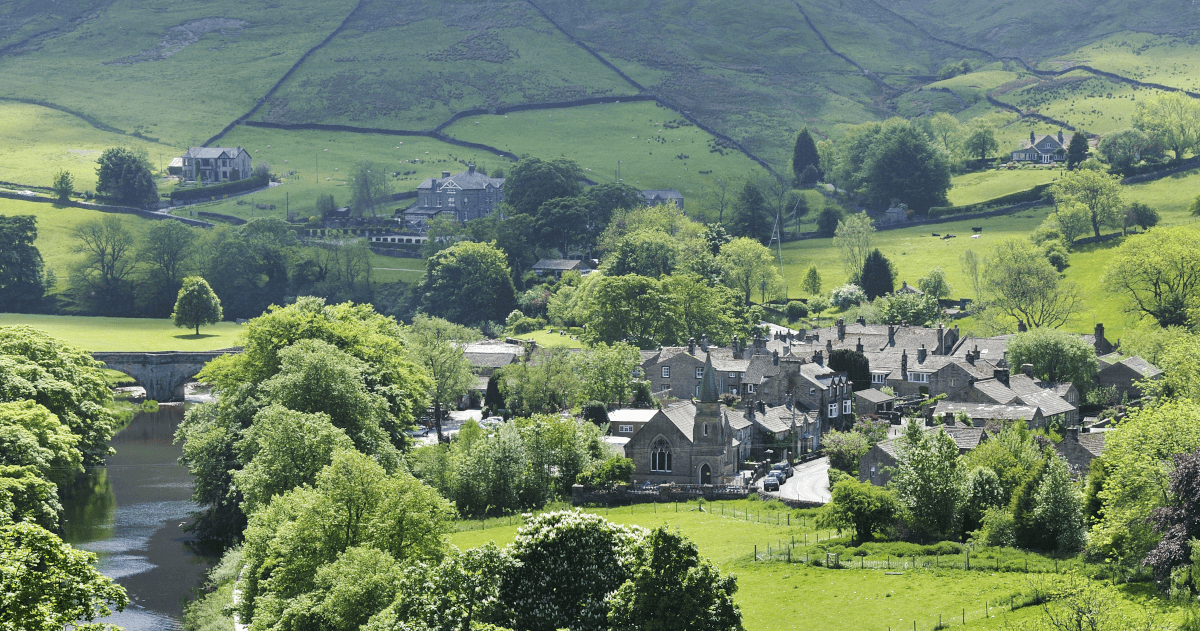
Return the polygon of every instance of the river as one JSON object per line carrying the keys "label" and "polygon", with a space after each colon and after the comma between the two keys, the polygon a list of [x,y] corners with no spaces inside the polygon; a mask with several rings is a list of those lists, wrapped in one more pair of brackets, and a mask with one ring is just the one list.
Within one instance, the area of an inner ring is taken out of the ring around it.
{"label": "river", "polygon": [[188,545],[194,539],[182,529],[197,506],[190,501],[192,478],[188,470],[178,464],[181,446],[173,444],[175,432],[184,415],[184,404],[162,404],[156,412],[140,413],[110,443],[117,453],[106,459],[107,466],[89,469],[64,496],[63,539],[78,548],[98,554],[98,569],[125,587],[131,603],[124,611],[102,620],[130,631],[181,629],[182,605],[194,592],[215,559],[196,554]]}

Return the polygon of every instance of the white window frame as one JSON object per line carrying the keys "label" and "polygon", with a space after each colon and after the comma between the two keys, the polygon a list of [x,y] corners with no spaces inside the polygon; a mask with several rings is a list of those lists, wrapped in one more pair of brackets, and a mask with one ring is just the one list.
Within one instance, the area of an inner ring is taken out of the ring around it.
{"label": "white window frame", "polygon": [[835,401],[834,403],[829,403],[827,412],[829,417],[834,417],[838,416],[838,405]]}
{"label": "white window frame", "polygon": [[661,377],[668,380],[671,376],[670,371],[670,366],[661,366]]}
{"label": "white window frame", "polygon": [[633,425],[619,425],[618,432],[621,433],[633,433]]}
{"label": "white window frame", "polygon": [[871,384],[886,384],[887,376],[888,373],[883,373],[872,373],[871,378]]}
{"label": "white window frame", "polygon": [[929,383],[929,373],[921,372],[909,371],[909,381],[915,383]]}
{"label": "white window frame", "polygon": [[728,374],[728,378],[732,379],[737,377],[735,376],[737,376],[735,372],[729,372]]}
{"label": "white window frame", "polygon": [[843,400],[842,407],[842,413],[847,415],[851,413],[851,399],[847,398],[847,399]]}
{"label": "white window frame", "polygon": [[698,379],[702,379],[703,377],[704,368],[702,367],[697,367],[696,370],[696,378]]}
{"label": "white window frame", "polygon": [[746,384],[746,392],[751,393],[755,392],[755,388],[754,384]]}

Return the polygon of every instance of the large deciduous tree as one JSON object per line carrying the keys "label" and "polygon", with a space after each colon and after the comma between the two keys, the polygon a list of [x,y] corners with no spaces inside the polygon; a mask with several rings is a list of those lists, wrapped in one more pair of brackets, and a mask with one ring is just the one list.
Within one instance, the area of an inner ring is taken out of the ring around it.
{"label": "large deciduous tree", "polygon": [[391,185],[384,166],[368,161],[358,163],[350,175],[348,182],[351,192],[350,207],[354,216],[364,216],[369,212],[372,217],[376,216],[380,206],[390,201]]}
{"label": "large deciduous tree", "polygon": [[1173,569],[1192,564],[1194,540],[1200,539],[1200,450],[1189,453],[1174,455],[1174,469],[1169,476],[1170,482],[1168,489],[1170,496],[1168,502],[1152,511],[1151,518],[1154,528],[1162,537],[1145,559],[1145,564],[1153,568],[1155,581],[1167,588]]}
{"label": "large deciduous tree", "polygon": [[867,257],[871,254],[873,237],[876,232],[872,221],[866,213],[854,213],[837,222],[833,243],[840,253],[844,269],[849,277],[851,283],[857,284]]}
{"label": "large deciduous tree", "polygon": [[1094,348],[1077,335],[1056,329],[1036,328],[1016,335],[1007,343],[1006,352],[1009,363],[1016,368],[1028,363],[1033,366],[1033,374],[1039,379],[1053,383],[1071,382],[1084,394],[1094,384],[1097,373],[1097,365]]}
{"label": "large deciduous tree", "polygon": [[949,165],[946,156],[935,148],[924,133],[908,121],[888,121],[882,126],[878,135],[873,139],[867,152],[862,158],[863,191],[872,207],[885,208],[895,200],[905,203],[917,212],[923,214],[932,206],[943,206],[948,203],[946,195],[951,186]]}
{"label": "large deciduous tree", "polygon": [[966,138],[964,142],[964,149],[969,155],[977,156],[981,163],[987,158],[988,154],[997,151],[999,146],[995,138],[993,129],[986,127],[975,127]]}
{"label": "large deciduous tree", "polygon": [[72,246],[74,251],[83,255],[74,272],[72,283],[81,300],[93,305],[96,310],[104,314],[125,313],[133,297],[129,282],[135,268],[136,262],[133,252],[135,238],[123,219],[117,215],[109,214],[100,219],[88,220],[78,225],[72,232],[75,241]]}
{"label": "large deciduous tree", "polygon": [[1124,206],[1118,178],[1103,172],[1089,169],[1081,169],[1063,175],[1050,189],[1057,205],[1078,203],[1087,208],[1094,234],[1098,239],[1101,226],[1122,227],[1121,212]]}
{"label": "large deciduous tree", "polygon": [[581,170],[575,162],[569,159],[560,157],[545,161],[535,157],[529,157],[521,160],[514,166],[505,181],[504,191],[506,203],[517,213],[535,215],[542,204],[552,199],[574,197],[580,194],[583,190],[581,182]]}
{"label": "large deciduous tree", "polygon": [[1200,103],[1182,92],[1164,92],[1146,100],[1138,102],[1133,119],[1134,126],[1160,142],[1172,151],[1176,160],[1181,160],[1186,152],[1195,148],[1200,141]]}
{"label": "large deciduous tree", "polygon": [[1074,285],[1062,280],[1059,273],[1037,247],[1025,240],[1010,239],[999,244],[987,261],[984,271],[984,286],[992,301],[1000,311],[1033,327],[1047,327],[1056,328],[1064,325],[1080,307],[1081,299]]}
{"label": "large deciduous tree", "polygon": [[743,295],[745,304],[749,304],[752,290],[766,287],[769,291],[782,283],[782,279],[776,267],[775,260],[769,249],[753,239],[746,237],[739,237],[724,245],[717,257],[717,264],[722,272],[723,282]]}
{"label": "large deciduous tree", "polygon": [[921,423],[908,423],[906,432],[900,440],[898,465],[888,485],[904,508],[911,528],[923,536],[933,538],[953,536],[957,529],[958,508],[964,474],[958,459],[958,449],[955,441],[942,430],[927,433]]}
{"label": "large deciduous tree", "polygon": [[550,199],[539,206],[534,223],[535,234],[541,247],[558,249],[562,257],[569,257],[572,245],[583,245],[588,238],[589,214],[585,202],[579,197]]}
{"label": "large deciduous tree", "polygon": [[197,230],[177,221],[159,221],[153,223],[141,238],[138,247],[138,258],[146,268],[145,279],[148,284],[143,299],[148,302],[149,311],[155,316],[166,315],[182,284],[183,277],[190,268],[197,239]]}
{"label": "large deciduous tree", "polygon": [[1152,141],[1147,134],[1137,129],[1125,129],[1104,136],[1099,145],[1098,150],[1101,157],[1115,169],[1119,171],[1127,169],[1140,161],[1145,153],[1152,145]]}
{"label": "large deciduous tree", "polygon": [[593,299],[589,303],[586,317],[587,327],[582,336],[587,343],[627,341],[641,348],[654,348],[675,337],[678,326],[670,297],[663,291],[661,283],[656,279],[635,275],[601,277],[595,286]]}
{"label": "large deciduous tree", "polygon": [[418,289],[426,313],[460,324],[478,325],[488,322],[503,322],[516,305],[515,291],[505,255],[492,244],[484,243],[460,242],[440,252],[429,259],[426,271]]}
{"label": "large deciduous tree", "polygon": [[1153,317],[1161,326],[1182,326],[1188,324],[1188,308],[1200,294],[1200,231],[1189,227],[1155,228],[1147,233],[1130,237],[1115,253],[1105,271],[1104,283],[1125,297],[1129,311]]}
{"label": "large deciduous tree", "polygon": [[29,215],[8,216],[0,215],[0,304],[5,305],[5,310],[19,311],[30,308],[38,303],[45,292],[45,277],[42,257],[38,249],[34,244],[37,238],[36,217]]}
{"label": "large deciduous tree", "polygon": [[679,261],[681,250],[679,242],[668,234],[655,230],[639,230],[622,237],[613,251],[605,258],[605,272],[614,276],[634,274],[655,278],[670,274],[674,271]]}
{"label": "large deciduous tree", "polygon": [[580,379],[582,400],[599,401],[606,404],[624,405],[632,393],[632,382],[640,372],[641,356],[636,347],[620,342],[611,345],[598,344],[576,356],[574,363]]}
{"label": "large deciduous tree", "polygon": [[98,160],[96,193],[125,204],[142,205],[157,198],[157,186],[151,171],[151,166],[145,152],[122,147],[105,149]]}
{"label": "large deciduous tree", "polygon": [[870,541],[874,533],[892,525],[896,511],[896,503],[891,492],[868,482],[860,482],[854,479],[843,479],[835,484],[832,490],[830,503],[822,508],[817,520],[818,526],[826,528],[848,529],[853,532],[852,540],[855,546]]}
{"label": "large deciduous tree", "polygon": [[482,336],[477,330],[456,324],[440,318],[417,315],[408,333],[408,339],[414,360],[425,367],[434,384],[431,395],[435,408],[435,425],[439,442],[442,438],[442,407],[451,405],[460,397],[467,393],[474,381],[474,374],[471,363],[464,354],[463,344],[477,340]]}
{"label": "large deciduous tree", "polygon": [[195,328],[195,334],[199,336],[199,329],[200,325],[215,324],[221,321],[223,313],[220,300],[203,278],[198,276],[184,278],[182,286],[179,291],[172,317],[175,326],[182,328]]}

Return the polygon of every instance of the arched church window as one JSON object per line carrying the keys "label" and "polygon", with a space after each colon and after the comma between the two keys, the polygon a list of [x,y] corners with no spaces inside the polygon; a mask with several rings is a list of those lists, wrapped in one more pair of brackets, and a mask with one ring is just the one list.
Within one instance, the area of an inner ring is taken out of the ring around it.
{"label": "arched church window", "polygon": [[658,472],[670,472],[672,469],[672,452],[670,444],[664,439],[659,438],[653,445],[651,451],[651,471]]}

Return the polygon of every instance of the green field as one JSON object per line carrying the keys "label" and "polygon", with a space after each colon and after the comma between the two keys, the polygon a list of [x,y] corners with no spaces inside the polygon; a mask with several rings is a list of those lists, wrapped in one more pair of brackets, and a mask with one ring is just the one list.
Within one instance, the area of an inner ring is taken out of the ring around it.
{"label": "green field", "polygon": [[200,335],[195,335],[194,330],[175,328],[170,319],[124,318],[12,314],[0,313],[0,326],[21,325],[28,326],[44,331],[52,336],[89,351],[162,351],[166,350],[199,351],[222,349],[238,345],[242,326],[231,322],[202,327]]}
{"label": "green field", "polygon": [[[701,554],[713,561],[723,572],[734,572],[738,578],[737,600],[748,631],[851,629],[908,629],[931,630],[939,620],[953,628],[999,630],[1007,624],[1032,620],[1041,614],[1035,606],[1008,611],[1009,596],[1018,597],[1029,589],[1029,578],[1022,572],[895,568],[897,575],[889,575],[885,569],[829,569],[788,562],[776,552],[774,562],[752,561],[756,544],[759,556],[766,558],[768,544],[775,549],[808,536],[810,556],[823,558],[823,551],[814,544],[819,533],[823,541],[831,533],[811,529],[812,511],[807,511],[806,525],[801,525],[798,511],[792,515],[792,525],[783,525],[785,511],[757,508],[752,502],[708,502],[705,512],[698,512],[696,504],[680,505],[665,504],[590,510],[614,522],[651,527],[666,524],[679,528],[695,542]],[[464,549],[493,541],[502,547],[514,539],[517,527],[502,520],[492,520],[484,530],[464,530],[450,535],[450,542]],[[1169,611],[1168,606],[1140,585],[1124,586],[1120,608],[1131,613],[1140,606]],[[750,520],[728,516],[732,510],[750,511]],[[793,560],[800,561],[807,548],[797,544]],[[756,520],[780,520],[781,526]]]}
{"label": "green field", "polygon": [[573,339],[571,335],[563,335],[559,333],[559,329],[550,328],[515,336],[519,339],[535,341],[539,346],[546,347],[551,347],[582,348],[582,343],[577,339],[578,335],[576,334]]}
{"label": "green field", "polygon": [[1090,133],[1105,134],[1131,127],[1133,114],[1138,100],[1151,98],[1161,91],[1136,87],[1096,77],[1083,71],[1076,71],[1051,80],[1046,80],[1014,91],[999,97],[1002,101],[1013,104],[1025,111],[1033,111],[1065,122]]}
{"label": "green field", "polygon": [[761,167],[736,150],[722,149],[714,152],[713,136],[682,119],[673,111],[649,102],[636,102],[547,110],[539,110],[464,118],[446,129],[446,133],[459,139],[491,145],[520,155],[563,156],[574,159],[584,168],[586,177],[598,182],[616,181],[619,160],[622,181],[641,189],[678,189],[687,198],[694,199],[719,178],[741,178],[762,173]]}
{"label": "green field", "polygon": [[955,176],[952,180],[952,187],[948,194],[951,204],[957,206],[979,203],[1008,194],[1031,188],[1037,185],[1053,181],[1062,173],[1060,169],[1034,168],[1012,169],[1014,170],[1001,169],[982,171]]}
{"label": "green field", "polygon": [[1056,58],[1042,62],[1041,68],[1056,69],[1076,64],[1083,64],[1105,71],[1142,81],[1155,83],[1192,91],[1200,91],[1200,42],[1194,33],[1182,36],[1172,35],[1157,35],[1139,32],[1120,32]]}

